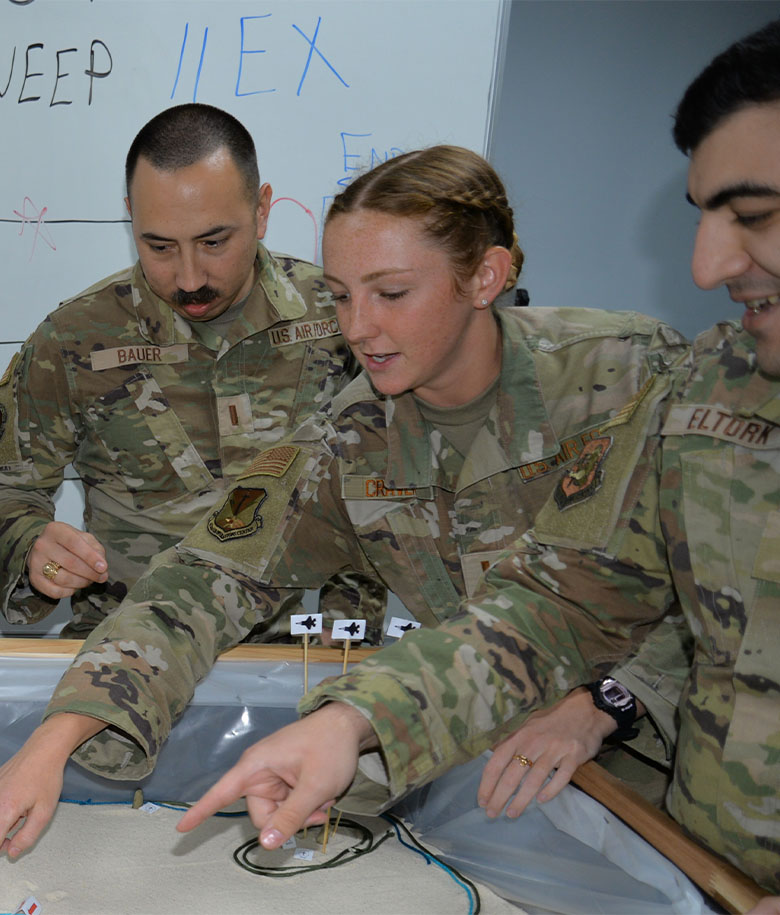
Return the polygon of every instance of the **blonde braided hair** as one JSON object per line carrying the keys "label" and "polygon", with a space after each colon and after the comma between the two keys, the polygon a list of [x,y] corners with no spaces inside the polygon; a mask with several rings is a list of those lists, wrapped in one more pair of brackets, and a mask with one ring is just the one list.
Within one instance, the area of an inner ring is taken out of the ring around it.
{"label": "blonde braided hair", "polygon": [[387,161],[359,176],[332,201],[325,224],[336,216],[362,209],[421,219],[427,235],[447,252],[452,263],[456,287],[473,277],[487,249],[495,245],[507,248],[512,255],[512,266],[505,287],[510,290],[516,284],[524,259],[514,228],[513,215],[503,184],[491,165],[475,152],[461,147],[441,145],[403,154]]}

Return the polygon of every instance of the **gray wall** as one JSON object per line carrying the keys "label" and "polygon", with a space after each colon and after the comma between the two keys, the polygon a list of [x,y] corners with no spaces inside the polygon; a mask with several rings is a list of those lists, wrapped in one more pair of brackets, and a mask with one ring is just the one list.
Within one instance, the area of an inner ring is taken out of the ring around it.
{"label": "gray wall", "polygon": [[688,265],[698,215],[685,200],[687,160],[675,149],[670,136],[671,115],[686,85],[714,55],[738,38],[780,15],[780,3],[724,0],[598,2],[594,0],[516,0],[512,3],[506,61],[490,158],[506,182],[515,210],[518,235],[527,257],[522,281],[535,305],[586,305],[612,309],[629,308],[659,316],[690,336],[717,320],[742,314],[723,290],[702,293],[692,282]]}

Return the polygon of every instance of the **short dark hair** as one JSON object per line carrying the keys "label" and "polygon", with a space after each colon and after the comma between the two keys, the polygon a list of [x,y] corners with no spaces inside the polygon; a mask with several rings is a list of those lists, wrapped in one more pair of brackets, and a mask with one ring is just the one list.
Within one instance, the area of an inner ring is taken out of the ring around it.
{"label": "short dark hair", "polygon": [[220,149],[227,149],[244,179],[250,200],[256,200],[260,184],[256,150],[252,137],[240,121],[222,109],[205,104],[191,103],[171,107],[159,113],[143,126],[132,142],[126,158],[125,175],[128,197],[139,157],[144,157],[154,168],[165,171],[172,171],[195,164]]}
{"label": "short dark hair", "polygon": [[362,209],[400,216],[420,219],[428,236],[449,254],[458,284],[473,277],[486,250],[493,245],[506,247],[512,255],[512,265],[505,289],[514,287],[524,259],[514,231],[513,216],[502,181],[489,163],[477,153],[462,147],[440,145],[401,154],[360,175],[334,198],[326,218],[326,224],[335,217]]}
{"label": "short dark hair", "polygon": [[674,142],[684,154],[690,155],[698,146],[726,117],[747,106],[773,102],[780,99],[780,19],[775,19],[760,29],[733,44],[717,56],[712,61],[689,86],[676,110],[673,131]]}

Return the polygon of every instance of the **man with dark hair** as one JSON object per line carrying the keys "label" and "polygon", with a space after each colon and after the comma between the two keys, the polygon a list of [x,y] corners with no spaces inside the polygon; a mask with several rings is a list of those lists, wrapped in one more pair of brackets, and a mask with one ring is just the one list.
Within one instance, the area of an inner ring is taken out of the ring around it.
{"label": "man with dark hair", "polygon": [[[199,103],[168,108],[148,122],[133,141],[126,161],[127,199],[139,261],[59,306],[33,333],[0,380],[0,407],[5,418],[0,435],[0,608],[11,623],[29,623],[47,616],[61,598],[72,597],[73,616],[62,635],[82,637],[119,604],[152,557],[179,541],[259,449],[275,442],[330,399],[354,374],[356,363],[342,338],[320,270],[307,262],[271,254],[262,244],[271,205],[271,186],[260,183],[254,142],[242,124],[225,111]],[[70,463],[84,485],[86,532],[54,519],[53,498]],[[384,589],[367,581],[360,598],[351,578],[329,588],[334,612],[349,616],[358,600],[376,601],[377,614],[383,617]],[[381,619],[370,630],[375,638]]]}
{"label": "man with dark hair", "polygon": [[[601,484],[575,505],[548,503],[537,517],[535,530],[518,541],[519,551],[491,569],[482,592],[436,630],[417,630],[339,679],[319,686],[301,704],[308,717],[257,743],[181,821],[183,831],[244,794],[265,847],[275,848],[305,822],[324,822],[323,807],[339,796],[342,809],[373,811],[489,747],[535,709],[551,705],[574,688],[594,680],[639,647],[648,630],[678,601],[693,636],[693,663],[679,703],[679,740],[667,808],[691,835],[738,866],[770,893],[780,894],[780,463],[780,65],[780,22],[774,22],[717,57],[687,91],[676,114],[675,139],[690,158],[688,194],[701,213],[693,258],[693,279],[705,289],[725,284],[733,300],[745,307],[741,322],[723,322],[697,338],[691,363],[665,392],[637,460],[620,462],[637,433],[634,418],[609,431],[611,442]],[[535,759],[518,747],[506,766],[533,772]],[[780,895],[760,901],[754,912],[780,912]]]}

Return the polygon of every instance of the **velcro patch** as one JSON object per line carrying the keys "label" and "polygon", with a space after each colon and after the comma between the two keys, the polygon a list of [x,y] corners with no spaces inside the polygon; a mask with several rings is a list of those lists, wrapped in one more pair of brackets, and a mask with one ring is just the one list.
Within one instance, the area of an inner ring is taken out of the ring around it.
{"label": "velcro patch", "polygon": [[760,419],[741,416],[711,404],[679,404],[671,408],[662,429],[662,435],[701,435],[760,450],[774,450],[780,447],[780,426]]}
{"label": "velcro patch", "polygon": [[245,473],[241,474],[237,479],[241,480],[256,475],[265,475],[280,478],[286,474],[300,451],[300,447],[291,445],[282,445],[264,451],[255,458]]}
{"label": "velcro patch", "polygon": [[94,350],[90,353],[92,371],[100,371],[125,365],[130,365],[142,363],[159,364],[170,364],[186,362],[188,358],[188,344],[177,344],[169,346],[157,346],[149,344],[136,345]]}
{"label": "velcro patch", "polygon": [[253,422],[250,399],[246,392],[238,395],[217,397],[217,413],[220,436],[227,436],[239,433],[248,434],[253,433]]}
{"label": "velcro patch", "polygon": [[356,500],[370,500],[374,499],[383,500],[410,499],[418,496],[417,490],[412,488],[393,489],[386,486],[384,480],[379,477],[348,474],[342,478],[342,498]]}
{"label": "velcro patch", "polygon": [[249,536],[264,525],[260,509],[267,497],[267,491],[263,488],[251,488],[236,486],[231,491],[222,506],[209,516],[207,524],[209,532],[222,542],[238,538]]}
{"label": "velcro patch", "polygon": [[339,322],[335,318],[311,321],[305,321],[276,328],[272,328],[268,331],[270,343],[274,348],[336,336],[340,334]]}
{"label": "velcro patch", "polygon": [[613,439],[609,436],[602,436],[587,443],[576,461],[558,483],[554,492],[554,499],[561,511],[588,498],[599,489],[603,481],[603,472],[602,465],[611,447]]}

